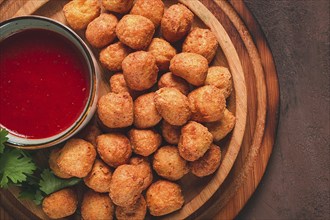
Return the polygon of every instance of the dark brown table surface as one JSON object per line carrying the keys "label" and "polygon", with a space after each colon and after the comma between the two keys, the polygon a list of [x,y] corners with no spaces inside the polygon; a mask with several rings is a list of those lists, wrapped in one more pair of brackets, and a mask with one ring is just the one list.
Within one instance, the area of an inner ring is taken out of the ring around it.
{"label": "dark brown table surface", "polygon": [[280,114],[276,142],[265,174],[257,190],[239,215],[237,219],[322,219],[330,219],[329,186],[329,154],[330,144],[329,118],[330,113],[329,104],[330,100],[329,41],[329,5],[330,0],[245,0],[247,5],[263,29],[273,54],[276,65],[280,86]]}
{"label": "dark brown table surface", "polygon": [[[329,41],[329,0],[246,0],[247,5],[262,27],[274,56],[280,85],[281,98],[280,115],[276,142],[265,174],[258,188],[237,219],[253,219],[257,220],[272,219],[330,219],[329,184],[330,124],[330,113],[329,104],[330,100]],[[7,213],[1,212],[0,219],[9,219]]]}

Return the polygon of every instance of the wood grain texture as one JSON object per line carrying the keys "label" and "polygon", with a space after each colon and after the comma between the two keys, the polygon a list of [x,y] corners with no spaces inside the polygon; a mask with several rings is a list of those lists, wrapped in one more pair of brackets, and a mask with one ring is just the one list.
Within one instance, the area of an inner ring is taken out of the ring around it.
{"label": "wood grain texture", "polygon": [[[185,4],[210,28],[215,32],[223,51],[218,51],[214,64],[229,66],[233,76],[236,99],[230,97],[229,104],[231,109],[236,109],[236,114],[238,121],[232,136],[223,142],[224,153],[225,157],[219,170],[215,177],[207,179],[202,185],[187,185],[193,189],[190,194],[185,195],[188,199],[183,209],[169,216],[168,219],[196,218],[203,219],[217,215],[217,219],[232,219],[244,205],[257,186],[263,174],[271,152],[274,140],[277,119],[276,114],[278,106],[278,89],[277,78],[271,55],[264,38],[258,27],[242,1],[233,1],[230,5],[227,1],[195,0],[180,0]],[[5,17],[1,16],[1,20],[7,19],[8,17],[33,13],[50,17],[65,23],[61,8],[67,1],[42,1],[46,5],[24,2],[23,6],[29,6],[25,10],[11,4],[10,9],[16,9],[15,13],[8,13]],[[14,203],[23,210],[23,215],[30,219],[45,218],[42,212],[31,204],[27,205],[16,200],[17,190],[12,188],[11,192],[1,192],[8,204]],[[226,178],[234,162],[236,162],[228,178]],[[2,6],[7,4],[5,0],[0,6],[0,10],[4,10]],[[202,22],[197,19],[197,26],[203,26]],[[187,183],[191,182],[189,178],[181,182]],[[28,211],[24,206],[29,208],[33,213]],[[166,1],[171,4],[176,1]],[[238,155],[239,145],[241,149]]]}

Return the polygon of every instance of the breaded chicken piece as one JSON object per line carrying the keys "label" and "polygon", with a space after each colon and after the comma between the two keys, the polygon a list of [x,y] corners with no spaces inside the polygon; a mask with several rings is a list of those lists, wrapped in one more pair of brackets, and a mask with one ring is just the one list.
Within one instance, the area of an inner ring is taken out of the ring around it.
{"label": "breaded chicken piece", "polygon": [[206,127],[199,123],[192,121],[191,121],[184,126],[183,126],[181,130],[181,134],[178,146],[179,152],[181,156],[182,157],[186,160],[190,161],[194,161],[197,160],[202,157],[209,148],[212,143],[213,139],[213,137]]}
{"label": "breaded chicken piece", "polygon": [[49,218],[56,219],[63,218],[71,215],[76,211],[78,202],[76,194],[73,190],[69,188],[65,188],[65,189],[60,190],[51,194],[44,198],[44,199],[42,203],[42,208],[45,213]]}
{"label": "breaded chicken piece", "polygon": [[94,161],[96,157],[96,151],[93,145],[85,140],[76,138],[71,138],[73,139],[68,140],[64,146],[61,150],[59,155],[57,159],[57,164],[62,171],[72,176],[78,177],[80,178],[85,177],[89,173],[92,168]]}
{"label": "breaded chicken piece", "polygon": [[70,27],[71,27],[75,30],[81,30],[87,27],[88,24],[93,20],[100,15],[100,6],[98,0],[73,0],[69,2],[63,7],[63,12],[66,19]]}
{"label": "breaded chicken piece", "polygon": [[167,41],[171,42],[175,42],[181,39],[187,35],[191,28],[191,26],[193,22],[194,15],[187,7],[182,4],[175,4],[171,6],[165,11],[165,12],[163,17],[161,21],[161,27],[162,35]]}
{"label": "breaded chicken piece", "polygon": [[204,84],[207,75],[208,67],[208,62],[206,58],[201,55],[194,53],[190,53],[185,52],[178,54],[173,57],[173,58],[170,62],[170,66],[169,68],[171,72],[175,75],[180,77],[184,79],[194,86],[200,86]]}
{"label": "breaded chicken piece", "polygon": [[81,215],[83,220],[112,220],[114,215],[115,208],[113,203],[108,195],[109,194],[104,194],[95,192],[91,190],[89,190],[84,194],[82,203],[81,208]]}
{"label": "breaded chicken piece", "polygon": [[159,180],[151,185],[148,189],[146,195],[147,206],[148,206],[151,215],[156,216],[160,216],[168,214],[175,211],[179,209],[183,206],[184,202],[184,199],[182,193],[181,187],[177,184],[169,181],[163,180]]}
{"label": "breaded chicken piece", "polygon": [[191,112],[189,107],[189,103],[187,97],[181,93],[178,89],[174,88],[171,88],[165,87],[156,91],[155,94],[154,99],[156,107],[161,116],[170,124],[180,126],[186,123],[189,119],[191,115]]}

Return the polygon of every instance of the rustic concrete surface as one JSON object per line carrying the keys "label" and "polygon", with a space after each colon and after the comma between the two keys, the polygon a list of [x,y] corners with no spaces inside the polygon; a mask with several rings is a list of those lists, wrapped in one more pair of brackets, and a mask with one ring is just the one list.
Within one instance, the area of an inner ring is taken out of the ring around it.
{"label": "rustic concrete surface", "polygon": [[329,173],[330,165],[329,161],[330,137],[329,125],[330,117],[329,104],[330,100],[329,39],[329,5],[330,0],[244,0],[260,24],[270,45],[275,60],[280,86],[281,97],[280,117],[276,143],[264,177],[254,195],[236,219],[326,219],[330,219],[329,186]]}

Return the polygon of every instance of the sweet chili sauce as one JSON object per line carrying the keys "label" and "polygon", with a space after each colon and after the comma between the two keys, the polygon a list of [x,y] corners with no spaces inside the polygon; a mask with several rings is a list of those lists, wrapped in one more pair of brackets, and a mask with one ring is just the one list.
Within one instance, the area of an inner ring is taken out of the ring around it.
{"label": "sweet chili sauce", "polygon": [[83,111],[88,100],[90,89],[89,67],[80,51],[69,41],[59,34],[48,30],[37,29],[33,29],[16,33],[0,42],[0,125],[16,135],[34,139],[41,138],[46,138],[57,134],[68,128],[76,121]]}

